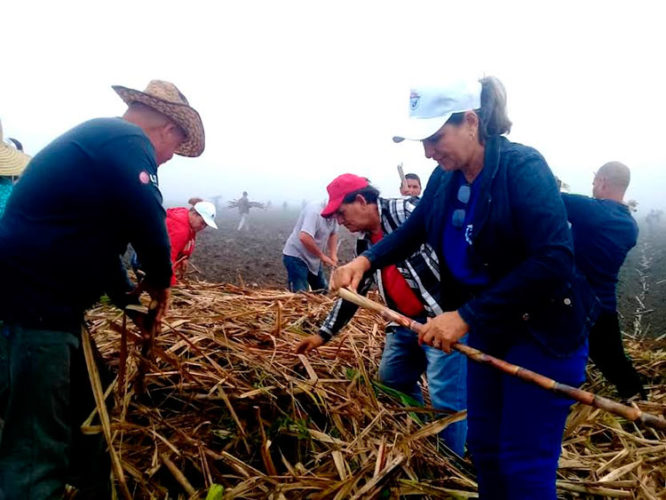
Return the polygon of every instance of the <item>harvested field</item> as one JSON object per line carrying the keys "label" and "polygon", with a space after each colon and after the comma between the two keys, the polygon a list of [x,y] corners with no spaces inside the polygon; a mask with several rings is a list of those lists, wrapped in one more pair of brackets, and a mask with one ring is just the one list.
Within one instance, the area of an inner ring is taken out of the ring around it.
{"label": "harvested field", "polygon": [[[332,304],[330,297],[287,293],[280,290],[255,290],[198,282],[175,288],[172,308],[154,348],[154,360],[145,379],[147,395],[134,394],[138,352],[134,345],[140,334],[129,325],[130,351],[125,387],[114,385],[110,397],[116,402],[112,415],[113,449],[120,455],[129,491],[134,498],[206,498],[207,492],[217,491],[222,498],[355,498],[415,496],[438,498],[475,498],[474,473],[469,462],[449,459],[434,436],[452,419],[463,417],[424,412],[374,380],[383,340],[383,323],[377,316],[362,310],[338,339],[307,357],[295,355],[292,350],[305,333],[314,331]],[[592,408],[575,406],[564,440],[558,486],[563,498],[582,498],[594,495],[625,498],[659,498],[666,494],[666,433],[642,428]],[[641,372],[651,380],[651,401],[638,404],[643,410],[666,415],[666,339],[630,341],[630,350]],[[93,335],[108,365],[118,370],[122,314],[115,309],[101,305],[89,313]],[[613,391],[591,370],[588,388],[612,397]]]}
{"label": "harvested field", "polygon": [[[197,236],[197,247],[192,258],[192,262],[200,272],[193,270],[191,276],[211,282],[230,283],[252,287],[286,287],[286,271],[282,262],[282,250],[298,218],[299,211],[292,209],[287,210],[277,209],[266,210],[252,209],[249,218],[250,231],[237,231],[239,216],[235,210],[221,209],[216,220],[220,230],[206,229]],[[344,263],[353,258],[354,238],[346,229],[341,228],[339,253],[340,261]]]}
{"label": "harvested field", "polygon": [[[231,283],[241,286],[286,288],[286,272],[282,263],[282,250],[298,216],[298,210],[252,210],[250,217],[250,231],[236,232],[239,217],[235,210],[220,209],[217,220],[220,230],[204,230],[197,238],[197,248],[191,260],[199,271],[192,270],[190,277],[216,283]],[[635,320],[638,313],[641,317],[641,334],[654,337],[666,334],[666,220],[650,228],[645,224],[641,224],[639,243],[629,254],[621,273],[618,287],[619,307],[623,330],[632,336],[636,331]],[[353,257],[354,237],[342,227],[340,234],[341,244],[339,251],[340,263],[346,262]],[[639,223],[644,218],[638,217]]]}

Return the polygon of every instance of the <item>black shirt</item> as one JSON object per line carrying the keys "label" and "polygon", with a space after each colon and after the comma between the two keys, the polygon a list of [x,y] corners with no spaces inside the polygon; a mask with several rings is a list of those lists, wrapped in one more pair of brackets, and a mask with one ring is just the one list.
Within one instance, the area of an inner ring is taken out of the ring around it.
{"label": "black shirt", "polygon": [[100,118],[83,123],[53,141],[34,157],[16,185],[0,224],[0,320],[13,321],[29,326],[53,329],[78,329],[84,310],[90,306],[106,291],[118,305],[125,305],[124,293],[131,288],[120,259],[128,243],[132,244],[144,265],[147,281],[157,287],[168,288],[171,276],[168,239],[161,193],[157,185],[157,167],[154,147],[140,128],[120,118]]}
{"label": "black shirt", "polygon": [[596,199],[585,196],[563,193],[562,198],[567,209],[574,241],[575,259],[578,269],[585,275],[605,310],[616,311],[616,287],[619,271],[630,249],[637,245],[638,227],[627,206],[619,202],[607,199]]}

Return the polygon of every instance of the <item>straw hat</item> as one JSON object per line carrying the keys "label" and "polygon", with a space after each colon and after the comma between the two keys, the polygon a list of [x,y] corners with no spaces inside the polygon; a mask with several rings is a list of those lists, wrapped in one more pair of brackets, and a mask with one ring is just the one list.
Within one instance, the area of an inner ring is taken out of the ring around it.
{"label": "straw hat", "polygon": [[5,143],[3,136],[2,125],[0,121],[0,176],[16,176],[20,175],[27,165],[31,158],[31,157],[20,151],[12,145]]}
{"label": "straw hat", "polygon": [[183,129],[187,136],[186,140],[175,153],[182,156],[196,157],[201,155],[205,147],[205,137],[203,125],[200,116],[196,110],[190,106],[186,98],[175,85],[169,82],[158,80],[152,80],[143,92],[116,85],[112,87],[128,105],[134,102],[139,102],[152,108],[171,119]]}

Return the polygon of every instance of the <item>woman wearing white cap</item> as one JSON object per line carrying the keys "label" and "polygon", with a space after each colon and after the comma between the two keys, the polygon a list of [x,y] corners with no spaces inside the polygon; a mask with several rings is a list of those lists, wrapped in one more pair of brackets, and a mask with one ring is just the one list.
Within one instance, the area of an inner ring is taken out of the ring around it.
{"label": "woman wearing white cap", "polygon": [[[594,298],[574,270],[572,238],[556,181],[542,156],[535,149],[508,141],[504,136],[512,126],[506,114],[506,95],[502,84],[491,76],[476,82],[458,82],[440,87],[411,90],[410,111],[404,134],[393,139],[397,142],[407,139],[422,141],[426,156],[438,162],[419,205],[405,224],[357,259],[335,271],[330,282],[333,289],[349,285],[356,287],[364,272],[403,260],[426,241],[436,250],[440,259],[442,309],[446,312],[429,321],[419,341],[450,353],[452,345],[469,332],[468,343],[472,346],[575,387],[583,382],[587,353],[586,335],[591,322]],[[468,364],[468,449],[477,470],[480,498],[525,499],[556,499],[555,479],[564,425],[572,401],[480,364]]]}

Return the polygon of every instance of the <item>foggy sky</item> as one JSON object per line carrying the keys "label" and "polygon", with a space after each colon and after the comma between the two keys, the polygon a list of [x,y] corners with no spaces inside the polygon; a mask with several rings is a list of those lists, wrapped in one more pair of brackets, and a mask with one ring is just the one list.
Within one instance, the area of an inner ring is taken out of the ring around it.
{"label": "foggy sky", "polygon": [[500,77],[507,89],[510,116],[515,125],[509,139],[536,147],[546,158],[555,173],[571,185],[573,192],[590,194],[593,172],[606,161],[619,160],[632,167],[633,180],[626,198],[639,200],[639,208],[665,207],[666,155],[663,145],[665,109],[663,51],[666,41],[658,2],[559,2],[546,6],[539,2],[372,2],[342,1],[224,2],[118,1],[108,5],[82,1],[42,2],[26,0],[2,7],[4,60],[0,78],[0,114],[6,135],[19,138],[32,155],[57,135],[93,116],[121,116],[125,107],[109,86],[116,84],[143,89],[151,78],[172,80],[202,115],[207,139],[205,155],[196,159],[177,158],[159,168],[159,178],[165,201],[183,203],[191,196],[237,198],[246,189],[253,200],[274,202],[325,199],[325,185],[340,173],[351,172],[368,177],[388,196],[398,196],[397,163],[421,175],[424,185],[435,163],[425,159],[419,143],[392,144],[396,122],[407,113],[409,86],[459,75],[474,78],[490,74]]}

